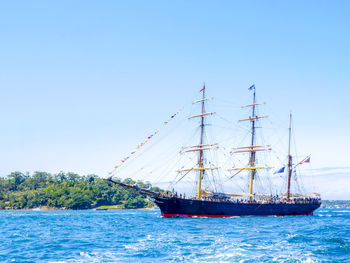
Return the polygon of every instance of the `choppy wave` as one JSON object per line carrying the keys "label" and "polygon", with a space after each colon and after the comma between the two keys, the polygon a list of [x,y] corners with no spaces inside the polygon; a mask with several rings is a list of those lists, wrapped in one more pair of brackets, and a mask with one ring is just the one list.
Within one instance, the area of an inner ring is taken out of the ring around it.
{"label": "choppy wave", "polygon": [[197,219],[193,218],[161,218],[158,210],[147,211],[0,211],[0,261],[17,262],[29,261],[40,262],[325,262],[329,261],[338,262],[346,262],[350,256],[350,209],[320,209],[312,216],[280,217],[245,217]]}

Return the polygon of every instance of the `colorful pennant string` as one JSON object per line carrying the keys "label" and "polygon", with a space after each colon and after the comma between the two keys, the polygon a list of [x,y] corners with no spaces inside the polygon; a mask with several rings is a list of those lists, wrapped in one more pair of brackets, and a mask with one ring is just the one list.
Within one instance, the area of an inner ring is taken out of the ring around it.
{"label": "colorful pennant string", "polygon": [[[151,139],[159,132],[159,130],[155,130],[155,132],[147,137],[147,139],[141,143],[136,147],[136,150],[132,151],[130,154],[120,161],[120,164],[116,165],[113,170],[109,173],[110,175],[114,173],[117,169],[125,163],[125,161],[126,161],[140,149]],[[180,108],[177,112],[170,117],[167,121],[163,122],[164,125],[166,125],[176,116],[184,109],[182,108]]]}

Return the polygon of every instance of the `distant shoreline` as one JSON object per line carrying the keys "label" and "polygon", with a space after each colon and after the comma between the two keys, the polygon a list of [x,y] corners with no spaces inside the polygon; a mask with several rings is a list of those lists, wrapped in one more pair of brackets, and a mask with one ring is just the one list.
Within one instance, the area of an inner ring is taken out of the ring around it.
{"label": "distant shoreline", "polygon": [[[153,206],[150,201],[138,192],[128,190],[117,185],[113,184],[95,175],[89,175],[83,176],[73,173],[67,173],[61,172],[57,174],[53,174],[37,171],[32,174],[15,171],[5,177],[0,177],[0,209],[7,210],[84,210],[97,208],[106,209],[124,208],[128,209],[141,208],[145,208]],[[127,183],[133,185],[137,183],[140,187],[157,192],[162,192],[162,188],[154,187],[149,183],[144,183],[141,181],[136,182],[130,179],[124,179]]]}
{"label": "distant shoreline", "polygon": [[[74,209],[60,208],[54,207],[42,206],[35,208],[31,208],[15,209],[8,207],[4,209],[0,209],[0,211],[70,211],[79,210],[79,211],[88,210],[103,211],[110,210],[108,211],[119,210],[117,211],[125,210],[129,211],[130,210],[150,210],[157,209],[157,207],[156,206],[140,208],[128,208],[120,207],[120,205],[110,205],[108,206],[102,206],[94,208],[86,209]],[[346,208],[346,209],[350,208],[350,200],[322,200],[322,203],[321,208],[325,208],[327,209],[331,208],[338,209]]]}
{"label": "distant shoreline", "polygon": [[108,211],[119,210],[151,210],[155,209],[155,207],[139,208],[130,209],[124,208],[102,208],[84,209],[68,209],[49,207],[37,207],[39,208],[34,208],[16,209],[0,209],[0,211],[86,211],[90,210],[101,211],[105,211],[110,210]]}

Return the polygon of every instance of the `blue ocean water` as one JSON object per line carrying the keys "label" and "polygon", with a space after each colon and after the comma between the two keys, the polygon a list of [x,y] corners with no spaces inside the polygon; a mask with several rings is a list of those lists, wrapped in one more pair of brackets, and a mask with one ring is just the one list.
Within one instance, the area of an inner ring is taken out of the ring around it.
{"label": "blue ocean water", "polygon": [[0,261],[5,262],[350,262],[350,209],[318,209],[314,216],[262,217],[204,218],[161,218],[159,210],[134,211],[0,211]]}

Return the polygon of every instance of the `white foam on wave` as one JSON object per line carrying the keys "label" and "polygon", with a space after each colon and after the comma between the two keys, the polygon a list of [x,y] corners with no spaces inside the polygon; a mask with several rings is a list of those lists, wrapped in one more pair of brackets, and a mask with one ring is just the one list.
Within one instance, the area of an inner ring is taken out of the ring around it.
{"label": "white foam on wave", "polygon": [[119,252],[103,251],[95,251],[91,252],[81,252],[78,254],[82,257],[78,258],[77,258],[64,262],[72,262],[76,263],[79,262],[83,263],[98,262],[121,262],[121,260],[127,255]]}
{"label": "white foam on wave", "polygon": [[314,263],[319,262],[309,257],[305,258],[307,259],[302,259],[298,257],[288,256],[278,256],[276,257],[275,257],[270,261],[275,262],[293,262],[310,263]]}
{"label": "white foam on wave", "polygon": [[310,258],[305,259],[307,260],[301,261],[304,263],[315,263],[316,261]]}
{"label": "white foam on wave", "polygon": [[[206,262],[236,262],[241,258],[246,256],[246,254],[239,251],[235,252],[231,252],[227,253],[228,252],[222,253],[218,253],[211,255],[202,256],[194,258],[193,258],[192,262],[201,262],[199,263]],[[239,263],[240,262],[245,262],[246,259],[240,259]]]}

